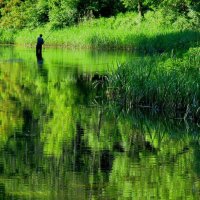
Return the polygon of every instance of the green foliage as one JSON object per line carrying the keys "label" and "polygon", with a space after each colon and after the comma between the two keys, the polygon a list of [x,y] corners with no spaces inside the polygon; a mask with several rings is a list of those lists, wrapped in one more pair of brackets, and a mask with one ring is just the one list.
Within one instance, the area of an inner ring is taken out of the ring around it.
{"label": "green foliage", "polygon": [[23,3],[19,0],[10,0],[12,1],[8,1],[6,5],[5,3],[4,6],[1,10],[1,15],[3,19],[2,21],[1,19],[1,26],[4,27],[13,28],[18,29],[24,27],[25,25],[24,20],[25,22],[25,16],[21,13],[23,13]]}
{"label": "green foliage", "polygon": [[168,10],[169,9],[175,12],[181,13],[184,14],[188,13],[190,9],[197,11],[200,11],[200,4],[198,0],[163,0],[161,4],[160,3],[160,7],[164,7],[163,8]]}
{"label": "green foliage", "polygon": [[17,31],[13,29],[0,29],[0,43],[3,44],[13,44],[15,43],[15,39],[16,37]]}
{"label": "green foliage", "polygon": [[121,0],[125,6],[128,10],[138,11],[139,15],[142,17],[144,17],[144,13],[149,10],[153,10],[157,8],[161,2],[158,0]]}
{"label": "green foliage", "polygon": [[67,26],[70,26],[83,21],[94,18],[115,16],[122,12],[130,11],[135,11],[139,12],[142,16],[150,10],[158,11],[159,9],[163,14],[163,16],[160,16],[162,21],[166,16],[169,17],[170,16],[173,22],[177,22],[181,27],[185,27],[185,24],[187,24],[187,28],[194,25],[199,27],[199,18],[200,4],[198,0],[177,0],[173,1],[169,0],[164,0],[160,1],[156,0],[143,0],[145,1],[137,0],[96,0],[92,1],[88,0],[47,0],[49,1],[39,0],[34,1],[32,0],[24,0],[26,1],[15,0],[1,1],[0,2],[0,26],[6,28],[13,28],[17,29],[30,28],[34,28],[39,27],[44,25],[48,25],[53,28],[63,28]]}
{"label": "green foliage", "polygon": [[79,0],[77,4],[77,8],[79,12],[80,17],[86,17],[91,18],[92,16],[99,17],[99,16],[108,17],[115,15],[120,12],[125,10],[120,0],[96,0],[92,1],[88,0]]}
{"label": "green foliage", "polygon": [[29,5],[30,9],[26,9],[27,15],[28,17],[27,22],[27,26],[33,28],[43,25],[49,21],[49,15],[48,17],[49,13],[48,2],[44,0],[39,0],[35,5],[35,7],[31,6],[30,7]]}
{"label": "green foliage", "polygon": [[[195,23],[193,24],[185,17],[179,17],[176,21],[174,16],[170,11],[168,15],[164,15],[164,10],[159,10],[158,12],[147,12],[144,19],[141,23],[139,16],[135,13],[120,14],[115,17],[94,19],[80,23],[78,26],[73,26],[55,31],[52,26],[47,26],[35,29],[31,31],[31,35],[29,29],[25,29],[22,31],[16,33],[11,30],[16,35],[5,34],[10,31],[10,30],[1,29],[1,35],[5,35],[0,39],[2,43],[11,42],[16,44],[33,45],[35,46],[36,39],[39,34],[43,33],[46,46],[55,45],[55,46],[76,47],[82,48],[85,47],[89,48],[114,49],[123,49],[146,53],[158,53],[169,52],[173,50],[183,49],[187,50],[188,48],[198,46],[199,40],[198,24],[193,17]],[[5,41],[4,37],[8,38]]]}
{"label": "green foliage", "polygon": [[114,72],[110,76],[108,87],[110,89],[108,92],[110,98],[126,109],[131,109],[142,106],[157,110],[168,110],[172,113],[178,110],[182,111],[186,118],[189,116],[194,119],[199,117],[199,111],[200,103],[199,101],[200,97],[199,86],[200,78],[199,74],[200,54],[199,48],[190,49],[182,58],[177,58],[172,53],[172,57],[167,59],[164,57],[160,59],[157,58],[139,59],[133,63],[119,65],[118,70]]}
{"label": "green foliage", "polygon": [[121,0],[125,6],[126,7],[131,10],[137,10],[138,3],[141,2],[146,8],[151,9],[158,7],[159,5],[162,1],[156,0]]}
{"label": "green foliage", "polygon": [[59,1],[55,0],[53,0],[49,2],[49,15],[50,23],[53,28],[62,28],[73,24],[76,18],[77,12],[74,2],[69,0],[63,0]]}

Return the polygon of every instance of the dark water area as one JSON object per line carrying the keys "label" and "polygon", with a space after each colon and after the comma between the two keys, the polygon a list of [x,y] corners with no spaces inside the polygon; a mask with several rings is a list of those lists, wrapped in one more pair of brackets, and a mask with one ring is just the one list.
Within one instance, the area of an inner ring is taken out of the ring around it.
{"label": "dark water area", "polygon": [[140,111],[130,114],[120,112],[111,105],[106,105],[102,96],[102,92],[95,84],[110,70],[114,70],[118,62],[133,60],[135,56],[129,53],[117,52],[105,52],[76,50],[44,49],[43,58],[37,59],[35,55],[35,50],[26,48],[0,47],[0,199],[16,200],[61,199],[103,199],[107,200],[122,199],[167,199],[199,199],[200,195],[200,129],[198,125],[190,124],[180,120],[175,120],[150,114],[146,115]]}

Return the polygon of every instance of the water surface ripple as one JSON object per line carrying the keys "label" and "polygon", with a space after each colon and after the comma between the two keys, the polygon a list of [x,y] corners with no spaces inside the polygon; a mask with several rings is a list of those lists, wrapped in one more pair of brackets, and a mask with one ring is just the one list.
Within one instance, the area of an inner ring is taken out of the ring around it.
{"label": "water surface ripple", "polygon": [[145,115],[123,114],[105,106],[105,99],[101,98],[102,91],[100,87],[94,87],[95,83],[110,70],[114,70],[117,62],[122,62],[135,59],[133,54],[120,52],[105,52],[76,50],[44,49],[43,59],[35,59],[34,49],[7,47],[0,47],[0,157],[0,199],[25,200],[54,199],[75,199],[79,200],[86,199],[133,199],[137,200],[152,199],[199,199],[200,193],[200,151],[199,128],[192,125],[157,117],[150,117]]}

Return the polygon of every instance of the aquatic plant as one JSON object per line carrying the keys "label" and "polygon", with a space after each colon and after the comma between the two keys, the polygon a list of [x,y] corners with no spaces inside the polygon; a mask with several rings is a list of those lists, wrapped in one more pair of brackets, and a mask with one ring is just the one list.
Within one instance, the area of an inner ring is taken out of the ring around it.
{"label": "aquatic plant", "polygon": [[155,111],[167,111],[175,116],[180,111],[182,118],[188,118],[199,119],[200,111],[200,91],[199,87],[200,79],[200,48],[192,48],[180,58],[172,54],[170,58],[165,55],[158,57],[153,57],[139,58],[131,63],[123,63],[118,65],[118,70],[110,72],[107,91],[108,99],[115,102],[126,109],[133,109],[136,107],[143,107],[149,108]]}

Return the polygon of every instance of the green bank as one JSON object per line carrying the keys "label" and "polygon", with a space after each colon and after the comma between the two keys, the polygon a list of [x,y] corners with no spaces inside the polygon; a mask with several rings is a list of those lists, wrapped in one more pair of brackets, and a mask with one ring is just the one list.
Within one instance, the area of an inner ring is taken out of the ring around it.
{"label": "green bank", "polygon": [[[120,50],[137,54],[138,58],[131,62],[127,59],[119,62],[120,64],[111,71],[107,70],[105,74],[108,78],[103,85],[107,87],[103,93],[109,103],[110,101],[126,110],[133,110],[135,107],[150,108],[157,112],[166,111],[174,116],[179,112],[182,119],[190,118],[198,122],[200,109],[199,97],[199,50],[200,34],[199,29],[200,25],[199,20],[199,3],[193,0],[175,1],[173,3],[167,0],[157,2],[155,1],[129,1],[125,0],[112,2],[108,1],[93,4],[89,1],[81,2],[83,1],[63,0],[59,3],[56,0],[47,2],[41,1],[32,2],[28,0],[17,4],[12,1],[2,4],[1,14],[0,43],[17,45],[35,47],[37,37],[42,32],[45,42],[44,48],[53,47],[61,47],[67,49],[89,49],[93,51],[100,50],[105,50],[116,51]],[[26,10],[27,14],[24,18],[20,14],[22,9]],[[15,20],[11,20],[11,16],[18,16]],[[105,14],[105,8],[112,9]],[[15,9],[10,9],[12,4]],[[82,12],[85,8],[87,12]],[[34,4],[37,9],[33,8]],[[109,68],[113,68],[110,64]]]}
{"label": "green bank", "polygon": [[132,62],[127,62],[119,65],[117,70],[111,72],[108,77],[107,96],[109,100],[126,110],[132,110],[137,107],[146,108],[157,112],[166,111],[172,117],[191,118],[197,120],[200,118],[200,91],[199,87],[200,79],[200,48],[191,48],[187,51],[180,54],[166,54],[142,57],[138,57]]}
{"label": "green bank", "polygon": [[198,29],[198,21],[194,23],[182,17],[177,17],[175,21],[171,15],[166,16],[160,11],[153,12],[149,11],[145,15],[143,19],[137,14],[132,12],[115,16],[108,18],[91,19],[81,22],[76,25],[71,26],[60,29],[56,29],[51,27],[47,24],[39,28],[27,28],[18,30],[1,28],[0,31],[0,43],[5,44],[12,44],[30,46],[35,46],[36,39],[40,33],[42,33],[45,41],[45,46],[53,46],[69,48],[81,48],[104,49],[108,49],[117,50],[115,49],[134,51],[145,53],[153,53],[157,52],[159,53],[168,52],[174,49],[187,49],[190,47],[198,46],[200,35]]}

